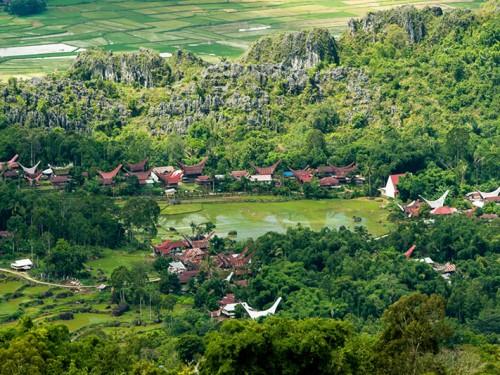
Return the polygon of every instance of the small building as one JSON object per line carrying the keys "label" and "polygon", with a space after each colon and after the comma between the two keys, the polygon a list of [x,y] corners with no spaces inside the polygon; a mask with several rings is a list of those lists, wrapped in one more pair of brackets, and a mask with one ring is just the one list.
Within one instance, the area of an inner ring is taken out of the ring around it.
{"label": "small building", "polygon": [[246,170],[234,170],[236,171],[231,171],[230,176],[237,180],[241,180],[243,178],[248,178],[250,175],[248,171]]}
{"label": "small building", "polygon": [[316,174],[321,177],[333,177],[337,178],[340,182],[347,182],[349,175],[357,169],[357,165],[353,162],[351,164],[341,167],[330,165],[323,166],[319,166],[316,170]]}
{"label": "small building", "polygon": [[389,176],[385,187],[380,189],[383,195],[388,196],[386,197],[394,198],[398,195],[398,191],[397,186],[401,177],[407,175],[404,173],[402,174],[394,174]]}
{"label": "small building", "polygon": [[178,261],[174,261],[169,263],[168,271],[169,273],[180,274],[186,271],[187,271],[187,269],[182,262]]}
{"label": "small building", "polygon": [[199,163],[192,165],[187,165],[180,162],[178,163],[183,172],[184,179],[191,181],[195,180],[199,176],[203,175],[203,171],[206,163],[208,159],[208,157],[204,157]]}
{"label": "small building", "polygon": [[152,174],[151,170],[147,170],[149,171],[131,172],[127,172],[127,177],[130,177],[135,176],[137,179],[139,184],[142,185],[150,184],[154,183],[154,179],[151,179]]}
{"label": "small building", "polygon": [[37,176],[41,175],[42,173],[38,171],[38,166],[39,166],[41,162],[40,161],[31,167],[26,167],[19,163],[24,173],[24,175],[25,177],[34,178]]}
{"label": "small building", "polygon": [[33,266],[33,264],[31,260],[29,259],[20,259],[22,260],[17,260],[13,263],[10,264],[11,268],[15,270],[22,271],[30,270]]}
{"label": "small building", "polygon": [[182,180],[183,176],[182,172],[180,171],[175,171],[173,172],[163,173],[155,172],[155,175],[164,183],[166,187],[177,187]]}
{"label": "small building", "polygon": [[327,176],[329,177],[324,177],[319,180],[319,183],[320,187],[329,188],[334,188],[339,186],[340,185],[340,181],[339,180],[332,176]]}
{"label": "small building", "polygon": [[201,186],[210,186],[211,182],[212,184],[212,178],[211,180],[210,176],[204,175],[200,175],[202,176],[198,176],[195,180],[195,183]]}
{"label": "small building", "polygon": [[252,165],[256,171],[256,174],[261,175],[273,175],[281,162],[281,160],[278,161],[271,165],[266,167],[258,167],[253,164]]}
{"label": "small building", "polygon": [[409,204],[403,207],[404,212],[411,218],[412,217],[418,217],[420,214],[420,210],[423,205],[423,202],[419,200],[414,200]]}
{"label": "small building", "polygon": [[55,175],[53,174],[50,179],[51,184],[55,187],[58,188],[64,187],[71,179],[69,175]]}
{"label": "small building", "polygon": [[106,186],[112,185],[114,184],[114,180],[122,168],[122,164],[119,164],[119,165],[109,172],[98,171],[99,177],[100,175],[100,183]]}
{"label": "small building", "polygon": [[46,172],[51,171],[51,175],[52,174],[59,176],[66,176],[70,174],[71,170],[74,166],[73,163],[70,163],[66,165],[61,167],[57,166],[54,166],[50,164],[48,164],[49,167],[50,168],[43,172],[46,174]]}
{"label": "small building", "polygon": [[145,159],[137,163],[128,163],[127,165],[127,169],[128,171],[133,173],[138,172],[142,172],[146,171],[146,165],[148,161],[148,159]]}
{"label": "small building", "polygon": [[455,208],[447,206],[443,206],[434,209],[430,211],[430,214],[435,215],[451,215],[459,211]]}
{"label": "small building", "polygon": [[178,275],[179,281],[181,284],[185,284],[189,283],[190,280],[198,275],[200,271],[198,270],[187,270],[189,271],[185,271]]}
{"label": "small building", "polygon": [[173,173],[175,170],[176,169],[172,166],[162,166],[158,167],[154,167],[152,168],[152,172],[156,174],[166,174]]}
{"label": "small building", "polygon": [[252,182],[260,183],[264,183],[268,184],[272,183],[273,179],[272,175],[271,174],[263,175],[258,174],[254,175],[251,175],[249,179]]}
{"label": "small building", "polygon": [[205,258],[207,256],[207,252],[199,248],[190,248],[183,250],[181,254],[175,256],[175,258],[180,260],[184,263],[190,265],[194,268],[197,268]]}
{"label": "small building", "polygon": [[290,169],[290,170],[293,174],[299,183],[303,184],[305,183],[309,183],[313,180],[314,175],[313,171],[306,168],[307,169],[301,170],[296,170]]}
{"label": "small building", "polygon": [[188,247],[189,243],[185,240],[176,240],[178,241],[171,240],[167,240],[156,246],[153,246],[155,254],[165,256],[173,254],[175,252],[180,251]]}

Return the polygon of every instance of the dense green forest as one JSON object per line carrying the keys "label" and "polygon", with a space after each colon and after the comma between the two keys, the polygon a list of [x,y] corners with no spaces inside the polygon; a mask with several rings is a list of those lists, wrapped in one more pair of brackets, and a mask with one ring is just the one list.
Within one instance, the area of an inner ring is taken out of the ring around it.
{"label": "dense green forest", "polygon": [[[114,167],[118,162],[139,160],[148,156],[153,165],[166,165],[180,160],[195,161],[209,155],[208,166],[213,173],[225,173],[231,169],[248,168],[251,161],[266,166],[279,159],[293,168],[326,164],[345,165],[355,161],[364,175],[370,177],[369,193],[374,193],[392,171],[426,175],[434,168],[445,172],[457,190],[462,186],[484,184],[494,186],[498,178],[499,137],[498,132],[498,2],[490,1],[478,11],[401,8],[369,15],[359,24],[352,22],[349,30],[336,40],[325,30],[280,35],[257,42],[239,62],[208,64],[188,53],[180,51],[168,60],[150,51],[127,54],[114,54],[93,50],[81,54],[69,73],[26,81],[11,80],[0,86],[0,156],[3,161],[18,152],[24,165],[39,161],[61,165],[71,161],[85,169]],[[434,172],[425,193],[438,187],[440,174]],[[274,51],[269,57],[263,51]]]}
{"label": "dense green forest", "polygon": [[[314,230],[301,226],[243,241],[215,236],[210,239],[209,256],[201,262],[200,272],[186,283],[168,269],[172,256],[158,257],[151,263],[124,265],[117,261],[110,275],[96,275],[87,262],[121,251],[151,251],[161,210],[154,188],[139,186],[137,179],[120,178],[113,187],[101,186],[95,173],[147,158],[152,166],[197,162],[207,156],[207,173],[211,175],[282,161],[279,169],[356,164],[367,182],[342,195],[343,199],[358,195],[376,196],[390,173],[409,172],[398,185],[402,202],[447,191],[457,208],[470,208],[462,196],[473,189],[494,190],[499,186],[500,22],[498,1],[491,0],[475,11],[404,7],[371,14],[349,23],[349,30],[336,39],[324,29],[270,36],[256,43],[238,62],[209,63],[181,50],[167,60],[148,50],[120,55],[92,49],[80,54],[70,71],[27,81],[12,79],[0,86],[0,161],[19,153],[22,165],[74,163],[71,182],[62,190],[33,188],[20,179],[0,179],[0,248],[2,265],[23,255],[36,259],[36,273],[53,282],[75,277],[89,283],[105,282],[111,287],[77,302],[86,311],[100,303],[116,318],[134,310],[134,327],[148,327],[146,320],[154,321],[156,329],[113,333],[101,327],[71,334],[67,327],[29,317],[30,301],[3,319],[0,334],[0,374],[9,374],[415,374],[498,374],[500,370],[500,261],[499,219],[480,219],[483,212],[499,213],[495,202],[475,214],[409,218],[389,204],[392,231],[376,239],[364,227]],[[229,294],[257,309],[266,309],[281,296],[282,300],[275,316],[252,321],[239,305],[234,318],[221,322],[210,315]],[[248,252],[252,257],[247,269],[232,283],[213,261],[219,255],[230,257]],[[338,198],[337,193],[321,193],[315,180],[310,186],[291,182],[256,193],[288,194],[296,190],[307,198]],[[213,223],[191,223],[193,238],[198,239],[214,230]],[[38,295],[33,303],[50,310],[51,290]],[[242,191],[246,182],[236,181],[220,189]],[[72,320],[72,313],[58,310],[53,320]],[[0,296],[1,304],[16,298],[16,292]]]}

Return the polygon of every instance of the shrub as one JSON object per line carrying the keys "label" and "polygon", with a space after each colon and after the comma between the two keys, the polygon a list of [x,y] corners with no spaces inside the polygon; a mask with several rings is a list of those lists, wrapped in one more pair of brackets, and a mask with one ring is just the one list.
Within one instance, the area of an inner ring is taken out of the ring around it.
{"label": "shrub", "polygon": [[63,312],[58,315],[58,319],[63,320],[73,320],[74,318],[74,314],[71,312]]}
{"label": "shrub", "polygon": [[129,305],[125,303],[120,303],[113,309],[112,314],[114,316],[120,316],[129,310]]}

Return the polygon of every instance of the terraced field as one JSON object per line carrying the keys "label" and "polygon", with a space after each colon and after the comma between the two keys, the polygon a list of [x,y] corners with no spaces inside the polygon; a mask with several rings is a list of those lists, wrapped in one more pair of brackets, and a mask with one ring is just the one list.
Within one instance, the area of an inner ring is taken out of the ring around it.
{"label": "terraced field", "polygon": [[[29,17],[12,17],[4,12],[0,13],[0,78],[12,75],[29,76],[43,74],[58,69],[65,69],[72,60],[59,57],[74,57],[76,52],[82,49],[98,47],[114,51],[133,51],[145,46],[161,52],[171,52],[180,48],[195,52],[208,59],[220,57],[234,58],[241,55],[250,43],[261,36],[279,31],[289,31],[321,26],[338,33],[344,28],[349,18],[361,16],[370,11],[406,4],[421,6],[438,4],[444,7],[477,7],[483,0],[473,0],[466,2],[462,0],[381,0],[377,1],[367,0],[196,0],[166,1],[70,0],[50,0],[48,10],[42,14]],[[62,49],[52,45],[62,43],[68,46]]]}

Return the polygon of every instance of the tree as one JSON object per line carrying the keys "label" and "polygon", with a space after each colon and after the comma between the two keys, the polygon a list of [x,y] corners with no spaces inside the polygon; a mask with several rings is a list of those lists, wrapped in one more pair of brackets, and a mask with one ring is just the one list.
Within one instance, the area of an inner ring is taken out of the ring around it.
{"label": "tree", "polygon": [[436,354],[444,340],[451,335],[450,329],[445,322],[445,303],[443,298],[437,295],[428,296],[420,293],[415,293],[403,297],[384,312],[382,320],[385,327],[380,338],[377,351],[381,354],[378,358],[380,372],[387,374],[418,374],[426,371],[426,365],[422,361],[426,353]]}
{"label": "tree", "polygon": [[204,343],[202,338],[197,335],[191,334],[186,334],[179,337],[177,343],[176,348],[182,361],[188,364],[192,362],[204,352]]}
{"label": "tree", "polygon": [[206,344],[205,358],[200,367],[200,374],[287,374],[356,374],[361,366],[361,358],[354,349],[347,351],[346,348],[352,337],[351,329],[346,323],[329,319],[306,319],[298,321],[279,318],[267,318],[262,324],[253,321],[243,320],[232,320],[224,322],[219,332],[210,333],[205,340]]}
{"label": "tree", "polygon": [[23,16],[35,14],[39,13],[45,10],[47,6],[46,0],[12,0],[9,2],[7,2],[7,11],[12,14],[18,15],[19,16]]}
{"label": "tree", "polygon": [[71,246],[65,239],[59,239],[50,254],[45,259],[45,267],[48,273],[57,277],[76,276],[83,268],[86,257],[80,247],[76,246]]}
{"label": "tree", "polygon": [[136,197],[132,197],[127,200],[122,210],[122,214],[125,224],[129,231],[130,235],[132,235],[134,229],[142,230],[151,236],[156,235],[157,230],[156,226],[160,213],[160,209],[156,201],[152,198]]}
{"label": "tree", "polygon": [[119,299],[120,303],[126,303],[126,293],[130,287],[131,281],[132,278],[128,269],[124,266],[121,266],[114,269],[111,275],[111,285],[119,295]]}
{"label": "tree", "polygon": [[165,269],[162,273],[161,271],[160,277],[159,288],[160,292],[167,294],[168,293],[176,293],[180,292],[181,288],[180,282],[178,277],[176,274],[170,273],[166,270]]}

